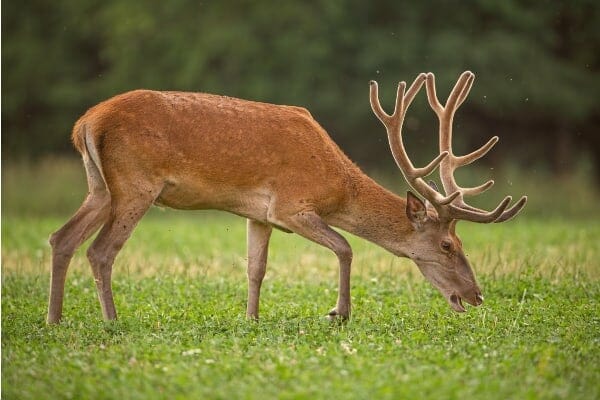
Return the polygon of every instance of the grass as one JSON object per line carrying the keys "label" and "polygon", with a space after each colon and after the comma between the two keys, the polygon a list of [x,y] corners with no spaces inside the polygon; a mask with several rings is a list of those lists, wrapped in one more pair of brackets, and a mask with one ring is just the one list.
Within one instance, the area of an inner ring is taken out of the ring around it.
{"label": "grass", "polygon": [[[481,308],[469,307],[467,314],[455,314],[409,261],[397,258],[358,238],[348,237],[355,254],[352,283],[353,317],[347,325],[331,325],[322,317],[335,303],[337,284],[336,259],[331,253],[294,235],[275,232],[272,239],[267,276],[262,290],[260,323],[245,321],[245,224],[241,218],[212,213],[153,211],[141,223],[115,262],[114,285],[119,321],[103,323],[84,249],[75,255],[67,281],[64,320],[59,326],[45,326],[50,260],[47,236],[65,221],[65,216],[43,215],[44,204],[71,204],[70,197],[80,196],[81,184],[60,183],[64,188],[73,186],[73,193],[44,187],[43,171],[22,174],[20,179],[3,170],[2,267],[2,397],[8,399],[75,399],[300,398],[396,399],[400,398],[571,399],[600,399],[600,313],[600,224],[596,218],[582,219],[565,212],[569,206],[559,205],[563,217],[541,218],[543,211],[534,211],[512,222],[496,225],[458,224],[460,233],[487,300]],[[40,188],[28,196],[16,183],[39,179]],[[45,172],[68,168],[69,162],[45,165]],[[70,169],[64,175],[80,179]],[[594,204],[581,204],[593,211]]]}
{"label": "grass", "polygon": [[268,273],[263,290],[261,323],[245,322],[244,223],[237,218],[196,215],[193,219],[169,215],[144,219],[115,264],[114,288],[120,319],[114,323],[102,323],[91,276],[81,251],[74,259],[67,285],[64,324],[50,328],[44,324],[50,251],[44,242],[48,232],[60,224],[59,219],[5,219],[3,226],[2,321],[3,398],[227,398],[460,398],[470,395],[480,398],[598,398],[600,328],[598,268],[600,228],[598,224],[524,221],[489,228],[465,224],[462,234],[485,292],[486,304],[463,315],[452,313],[441,297],[416,272],[416,268],[357,238],[350,238],[356,254],[353,282],[354,319],[346,326],[331,326],[321,318],[335,302],[336,272],[334,256],[296,236],[278,233],[274,235]]}

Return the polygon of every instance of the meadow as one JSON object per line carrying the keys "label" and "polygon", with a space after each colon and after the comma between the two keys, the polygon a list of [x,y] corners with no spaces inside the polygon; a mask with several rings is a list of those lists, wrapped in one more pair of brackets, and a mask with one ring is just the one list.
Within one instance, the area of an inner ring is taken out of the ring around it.
{"label": "meadow", "polygon": [[331,324],[323,317],[335,303],[337,286],[336,258],[329,252],[296,236],[275,231],[271,243],[267,274],[261,295],[261,318],[258,323],[245,320],[245,220],[216,212],[181,212],[154,209],[142,221],[115,262],[113,284],[119,320],[103,323],[84,247],[74,257],[67,280],[63,323],[57,326],[45,325],[50,263],[49,234],[64,222],[82,198],[86,186],[77,161],[59,159],[36,165],[4,166],[2,175],[2,399],[186,399],[190,398],[225,399],[332,399],[467,398],[498,399],[600,399],[600,212],[597,193],[578,176],[549,183],[539,176],[498,186],[496,193],[529,194],[531,201],[523,216],[504,224],[481,225],[461,222],[458,229],[485,296],[485,304],[462,314],[454,313],[409,260],[399,259],[364,240],[346,234],[354,250],[352,285],[353,316],[346,325]]}

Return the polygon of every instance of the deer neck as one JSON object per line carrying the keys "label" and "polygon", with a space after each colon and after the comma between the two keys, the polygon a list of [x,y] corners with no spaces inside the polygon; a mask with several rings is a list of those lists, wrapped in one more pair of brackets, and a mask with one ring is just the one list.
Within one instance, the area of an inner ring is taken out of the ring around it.
{"label": "deer neck", "polygon": [[408,242],[413,229],[406,215],[406,200],[384,188],[366,176],[362,176],[352,185],[344,209],[328,218],[331,224],[346,231],[363,238],[380,246],[398,256],[405,256],[409,248]]}

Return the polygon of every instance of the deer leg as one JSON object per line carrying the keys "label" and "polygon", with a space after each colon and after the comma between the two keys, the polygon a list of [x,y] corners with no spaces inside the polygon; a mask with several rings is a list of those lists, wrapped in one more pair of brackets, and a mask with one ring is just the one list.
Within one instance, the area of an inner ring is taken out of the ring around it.
{"label": "deer leg", "polygon": [[137,198],[120,198],[118,202],[113,196],[113,204],[108,220],[88,250],[87,255],[91,265],[103,314],[104,320],[114,320],[117,316],[113,298],[111,283],[112,267],[116,256],[128,238],[139,221],[151,205],[155,197],[141,196]]}
{"label": "deer leg", "polygon": [[338,297],[336,307],[329,312],[330,319],[339,317],[345,320],[350,317],[351,307],[350,284],[350,277],[352,257],[352,249],[344,237],[334,230],[322,220],[320,216],[311,211],[305,211],[297,214],[283,221],[283,225],[298,234],[314,242],[330,249],[336,254],[339,262],[339,284]]}
{"label": "deer leg", "polygon": [[254,220],[248,219],[247,224],[247,248],[248,266],[247,270],[248,280],[248,299],[246,316],[250,319],[258,319],[259,311],[259,299],[261,286],[266,270],[269,240],[272,232],[272,226]]}
{"label": "deer leg", "polygon": [[58,323],[62,316],[62,311],[66,273],[72,257],[77,248],[95,232],[107,220],[110,207],[110,196],[107,190],[99,190],[89,193],[80,208],[64,226],[52,234],[49,240],[52,248],[52,266],[47,323],[51,324]]}

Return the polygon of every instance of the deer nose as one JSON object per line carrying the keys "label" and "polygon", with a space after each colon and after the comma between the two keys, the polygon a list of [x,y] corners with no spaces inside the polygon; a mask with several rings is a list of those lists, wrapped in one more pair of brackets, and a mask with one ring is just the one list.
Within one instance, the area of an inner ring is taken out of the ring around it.
{"label": "deer nose", "polygon": [[480,293],[478,293],[477,292],[476,297],[477,306],[481,305],[483,303],[484,299],[483,295]]}

